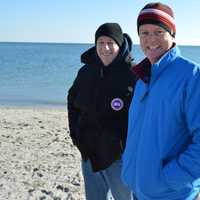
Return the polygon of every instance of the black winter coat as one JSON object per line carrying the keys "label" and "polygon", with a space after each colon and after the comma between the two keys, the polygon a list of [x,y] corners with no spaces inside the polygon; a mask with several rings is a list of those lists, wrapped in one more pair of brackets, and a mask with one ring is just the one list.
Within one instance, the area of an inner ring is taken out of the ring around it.
{"label": "black winter coat", "polygon": [[127,135],[128,115],[128,111],[131,100],[136,79],[130,70],[130,63],[127,63],[126,59],[129,53],[128,43],[125,40],[122,48],[116,59],[108,66],[104,66],[96,54],[95,46],[92,48],[85,52],[81,57],[82,62],[86,64],[79,70],[77,77],[68,92],[68,114],[70,133],[73,142],[79,149],[84,160],[90,159],[92,165],[93,171],[97,171],[102,170],[110,166],[115,161],[119,159],[124,149]]}

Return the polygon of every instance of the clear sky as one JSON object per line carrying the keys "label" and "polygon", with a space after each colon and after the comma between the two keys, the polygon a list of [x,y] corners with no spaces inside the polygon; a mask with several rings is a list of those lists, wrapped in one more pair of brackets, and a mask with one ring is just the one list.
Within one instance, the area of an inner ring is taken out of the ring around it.
{"label": "clear sky", "polygon": [[[89,43],[94,43],[94,34],[99,25],[105,22],[118,22],[121,26],[124,32],[129,33],[134,43],[138,43],[138,38],[136,28],[136,22],[137,16],[141,8],[147,3],[152,1],[138,0],[0,0],[0,41],[38,42]],[[162,2],[171,6],[174,10],[177,29],[176,42],[179,44],[196,45],[200,45],[200,0],[163,0]]]}

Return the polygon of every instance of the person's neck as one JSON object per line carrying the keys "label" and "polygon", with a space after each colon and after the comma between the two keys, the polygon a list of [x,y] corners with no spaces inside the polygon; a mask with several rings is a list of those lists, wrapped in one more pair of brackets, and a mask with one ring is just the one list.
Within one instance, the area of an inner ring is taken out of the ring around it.
{"label": "person's neck", "polygon": [[172,46],[159,57],[155,60],[151,60],[148,58],[151,64],[152,65],[159,61],[162,57],[176,45],[177,44],[173,43]]}

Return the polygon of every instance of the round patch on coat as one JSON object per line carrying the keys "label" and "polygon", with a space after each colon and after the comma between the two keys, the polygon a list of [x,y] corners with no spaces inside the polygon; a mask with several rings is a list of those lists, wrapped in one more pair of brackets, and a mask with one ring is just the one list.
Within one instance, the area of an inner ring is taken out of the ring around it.
{"label": "round patch on coat", "polygon": [[124,105],[124,101],[123,103],[122,99],[118,98],[114,98],[111,102],[111,106],[113,110],[118,111],[122,109]]}

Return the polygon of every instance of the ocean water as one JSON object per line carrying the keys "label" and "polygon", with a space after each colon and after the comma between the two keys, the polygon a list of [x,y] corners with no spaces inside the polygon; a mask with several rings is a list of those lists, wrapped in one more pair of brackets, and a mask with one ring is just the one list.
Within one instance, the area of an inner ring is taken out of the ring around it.
{"label": "ocean water", "polygon": [[[44,43],[0,43],[0,105],[29,106],[37,106],[60,107],[66,106],[67,91],[71,85],[76,75],[78,70],[81,66],[80,59],[80,55],[93,44],[66,44]],[[199,63],[200,63],[200,46],[180,46],[183,55]],[[138,45],[134,45],[132,54],[134,54],[135,62],[139,62],[144,57]]]}

